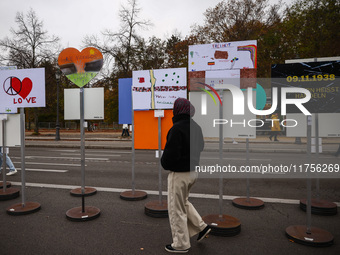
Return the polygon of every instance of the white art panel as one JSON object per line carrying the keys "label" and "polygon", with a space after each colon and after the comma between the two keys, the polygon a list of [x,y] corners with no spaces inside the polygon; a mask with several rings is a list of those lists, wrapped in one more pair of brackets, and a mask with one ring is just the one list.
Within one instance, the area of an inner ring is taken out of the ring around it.
{"label": "white art panel", "polygon": [[[87,120],[104,119],[104,88],[84,88],[84,119]],[[80,120],[80,89],[64,89],[64,120]]]}
{"label": "white art panel", "polygon": [[133,109],[136,110],[165,109],[172,109],[174,101],[178,98],[187,98],[187,83],[186,68],[175,68],[171,69],[161,69],[151,70],[133,71],[132,86]]}
{"label": "white art panel", "polygon": [[45,68],[36,68],[34,69],[30,69],[4,70],[0,72],[0,107],[5,108],[22,108],[41,107],[45,107]]}
{"label": "white art panel", "polygon": [[[340,137],[340,113],[318,113],[318,137]],[[286,127],[287,132],[286,133],[287,137],[307,137],[307,116],[301,113],[290,113],[286,115],[286,119],[289,120],[291,119],[296,121],[296,125],[294,128],[295,122],[291,121],[287,122],[287,129]],[[312,114],[312,128],[311,132],[312,132],[311,136],[315,138],[315,122],[316,114]]]}
{"label": "white art panel", "polygon": [[[8,147],[21,146],[20,129],[20,114],[4,114],[1,116],[4,116],[6,120],[5,123],[5,146]],[[3,146],[2,127],[2,117],[0,117],[0,146]]]}
{"label": "white art panel", "polygon": [[[222,120],[219,115],[219,101],[215,97],[215,101],[205,92],[190,92],[189,95],[190,101],[195,108],[195,114],[193,118],[201,127],[204,137],[219,137],[219,127],[223,126],[223,138],[256,138],[256,131],[255,124],[256,116],[249,111],[245,100],[245,111],[244,115],[233,115],[233,103],[231,91],[224,90],[222,98],[223,112]],[[256,93],[253,93],[253,101],[256,102]],[[243,91],[244,97],[247,98],[247,91]]]}

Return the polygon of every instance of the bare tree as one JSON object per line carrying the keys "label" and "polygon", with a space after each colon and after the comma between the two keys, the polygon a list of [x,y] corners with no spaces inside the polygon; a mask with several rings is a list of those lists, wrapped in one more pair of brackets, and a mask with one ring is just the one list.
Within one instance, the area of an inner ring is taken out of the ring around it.
{"label": "bare tree", "polygon": [[15,21],[18,26],[18,29],[11,29],[12,38],[7,37],[1,40],[0,41],[0,47],[6,52],[0,56],[0,61],[4,64],[16,65],[19,68],[35,68],[40,66],[44,61],[49,60],[55,57],[58,50],[58,46],[59,38],[55,36],[49,36],[47,31],[43,30],[43,22],[38,19],[33,9],[32,9],[25,15],[22,13],[18,12],[16,16]]}
{"label": "bare tree", "polygon": [[[49,62],[53,63],[57,52],[59,51],[59,38],[55,36],[49,36],[47,31],[43,30],[43,22],[38,19],[38,18],[32,8],[25,16],[23,13],[18,12],[16,16],[15,21],[19,28],[15,29],[11,28],[12,38],[7,37],[1,40],[0,41],[0,46],[3,50],[0,56],[0,64],[14,65],[21,69],[41,67],[44,63]],[[38,109],[34,107],[34,117],[35,127],[34,132],[38,134],[39,133],[38,126]]]}
{"label": "bare tree", "polygon": [[137,0],[128,0],[128,6],[122,6],[119,12],[120,22],[121,20],[120,30],[117,32],[113,32],[108,29],[103,32],[104,39],[104,43],[101,43],[98,37],[94,36],[89,36],[85,37],[84,42],[87,46],[92,46],[98,48],[106,57],[109,63],[112,58],[115,62],[115,65],[114,65],[118,72],[123,73],[124,76],[129,76],[134,67],[133,58],[135,51],[135,45],[141,40],[137,33],[137,29],[147,29],[151,25],[150,21],[146,20],[142,20],[138,17],[141,10],[138,6]]}

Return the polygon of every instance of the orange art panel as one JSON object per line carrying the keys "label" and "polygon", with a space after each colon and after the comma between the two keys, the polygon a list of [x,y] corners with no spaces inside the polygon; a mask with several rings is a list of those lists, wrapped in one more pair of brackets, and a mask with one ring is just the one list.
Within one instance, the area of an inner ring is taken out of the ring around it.
{"label": "orange art panel", "polygon": [[[146,111],[134,111],[134,129],[135,149],[147,149],[158,150],[158,118],[154,116],[154,110],[150,110]],[[166,141],[166,137],[169,130],[173,124],[172,122],[173,112],[172,110],[164,110],[164,117],[161,118],[161,130],[162,146],[162,150],[164,149]]]}

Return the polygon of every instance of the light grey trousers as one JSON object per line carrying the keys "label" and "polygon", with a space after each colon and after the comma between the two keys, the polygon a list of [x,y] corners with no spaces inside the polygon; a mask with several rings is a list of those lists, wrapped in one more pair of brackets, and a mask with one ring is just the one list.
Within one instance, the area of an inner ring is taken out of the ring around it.
{"label": "light grey trousers", "polygon": [[190,241],[190,237],[194,236],[203,230],[207,225],[203,220],[192,204],[188,200],[190,190],[193,185],[196,181],[197,177],[197,173],[183,172],[170,172],[168,176],[168,210],[169,218],[173,241],[172,246],[174,249],[178,249],[182,250],[191,248]]}

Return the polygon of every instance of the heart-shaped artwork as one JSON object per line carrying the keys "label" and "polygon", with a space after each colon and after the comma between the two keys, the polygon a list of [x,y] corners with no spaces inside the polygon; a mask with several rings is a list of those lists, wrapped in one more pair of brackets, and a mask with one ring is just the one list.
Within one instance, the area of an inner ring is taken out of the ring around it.
{"label": "heart-shaped artwork", "polygon": [[62,51],[59,55],[58,60],[58,64],[63,73],[66,75],[68,79],[78,86],[83,87],[95,77],[101,69],[103,65],[103,57],[101,52],[97,48],[89,47],[84,49],[80,52],[74,48],[67,48]]}
{"label": "heart-shaped artwork", "polygon": [[29,95],[32,89],[33,85],[31,79],[27,78],[27,77],[22,80],[24,81],[20,81],[18,78],[14,77],[13,77],[11,81],[11,85],[12,89],[24,99]]}

